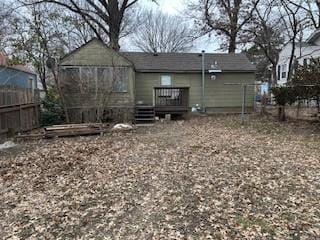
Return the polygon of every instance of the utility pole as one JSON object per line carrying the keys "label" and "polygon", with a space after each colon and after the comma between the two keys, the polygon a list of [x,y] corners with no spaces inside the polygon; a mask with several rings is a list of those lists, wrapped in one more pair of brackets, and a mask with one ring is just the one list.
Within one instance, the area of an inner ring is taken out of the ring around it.
{"label": "utility pole", "polygon": [[205,52],[206,51],[202,50],[202,97],[201,101],[202,112],[205,112]]}
{"label": "utility pole", "polygon": [[246,109],[245,111],[246,105],[246,91],[247,85],[243,84],[245,85],[242,85],[243,89],[242,104],[242,115],[241,113],[242,118],[241,116],[242,121],[241,121],[243,125],[245,122],[245,117]]}

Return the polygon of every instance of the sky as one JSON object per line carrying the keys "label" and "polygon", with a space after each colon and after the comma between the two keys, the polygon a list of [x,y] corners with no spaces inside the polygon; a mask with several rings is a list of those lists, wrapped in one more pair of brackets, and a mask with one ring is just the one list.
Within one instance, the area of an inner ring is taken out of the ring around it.
{"label": "sky", "polygon": [[178,15],[184,8],[184,0],[158,0],[158,5],[154,3],[150,0],[142,0],[140,4],[145,7],[148,8],[157,8],[166,13],[173,15]]}
{"label": "sky", "polygon": [[[140,4],[142,8],[151,9],[159,9],[163,12],[172,15],[182,15],[184,11],[186,3],[189,0],[157,0],[157,4],[156,4],[150,0],[140,0]],[[204,36],[204,37],[198,40],[194,43],[194,47],[189,51],[194,52],[200,52],[203,50],[210,53],[215,52],[220,52],[222,51],[218,51],[219,45],[218,41],[213,37],[209,38],[208,36]]]}

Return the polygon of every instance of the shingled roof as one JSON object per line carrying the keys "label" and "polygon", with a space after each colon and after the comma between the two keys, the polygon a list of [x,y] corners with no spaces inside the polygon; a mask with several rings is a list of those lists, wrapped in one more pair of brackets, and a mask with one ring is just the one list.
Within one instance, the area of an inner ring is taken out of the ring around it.
{"label": "shingled roof", "polygon": [[[157,53],[157,54],[137,52],[122,52],[121,54],[128,59],[134,64],[136,71],[141,72],[200,72],[202,69],[202,61],[201,54],[195,53]],[[226,54],[221,53],[217,54],[205,54],[205,67],[208,71],[212,65],[216,62],[223,72],[254,72],[256,69],[254,65],[249,61],[245,54],[238,53],[230,54]]]}

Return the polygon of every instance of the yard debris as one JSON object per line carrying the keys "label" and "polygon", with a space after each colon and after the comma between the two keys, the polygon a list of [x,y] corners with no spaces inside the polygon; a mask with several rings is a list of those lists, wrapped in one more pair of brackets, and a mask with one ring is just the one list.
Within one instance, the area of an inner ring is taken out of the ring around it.
{"label": "yard debris", "polygon": [[0,151],[3,150],[4,150],[16,147],[18,145],[11,141],[7,141],[2,144],[0,144]]}
{"label": "yard debris", "polygon": [[298,125],[292,125],[269,121],[264,118],[251,119],[245,127],[240,125],[238,116],[216,116],[196,118],[180,122],[172,121],[167,124],[156,124],[151,128],[138,128],[131,134],[111,134],[102,138],[93,136],[88,137],[32,141],[24,143],[19,152],[12,154],[0,154],[0,239],[196,239],[269,240],[298,239],[303,240],[320,239],[320,204],[319,199],[320,187],[319,183],[320,175],[320,137],[319,130],[312,135]]}
{"label": "yard debris", "polygon": [[61,137],[81,136],[90,135],[102,134],[102,133],[106,132],[106,126],[102,124],[96,123],[91,123],[89,124],[73,124],[59,125],[55,125],[47,127],[44,128],[44,135],[46,138]]}
{"label": "yard debris", "polygon": [[119,124],[115,124],[117,125],[113,126],[113,130],[129,130],[133,129],[133,126],[129,124],[125,124],[121,123]]}

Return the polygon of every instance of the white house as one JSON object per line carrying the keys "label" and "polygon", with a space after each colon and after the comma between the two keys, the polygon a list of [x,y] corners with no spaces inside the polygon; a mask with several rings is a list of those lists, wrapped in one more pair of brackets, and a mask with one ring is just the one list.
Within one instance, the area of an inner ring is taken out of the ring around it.
{"label": "white house", "polygon": [[[301,42],[296,43],[296,47],[294,55],[295,59],[299,64],[304,65],[310,64],[314,60],[320,59],[320,28],[308,38],[306,42]],[[279,55],[279,58],[277,66],[277,85],[285,85],[287,82],[289,66],[289,63],[291,55],[292,47],[292,43],[289,43],[284,46]]]}

